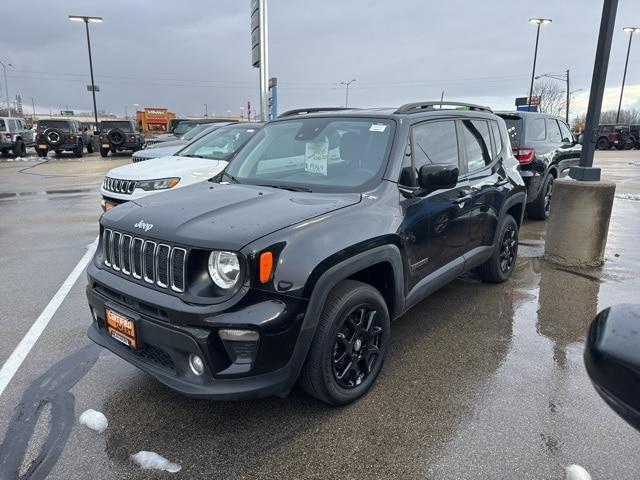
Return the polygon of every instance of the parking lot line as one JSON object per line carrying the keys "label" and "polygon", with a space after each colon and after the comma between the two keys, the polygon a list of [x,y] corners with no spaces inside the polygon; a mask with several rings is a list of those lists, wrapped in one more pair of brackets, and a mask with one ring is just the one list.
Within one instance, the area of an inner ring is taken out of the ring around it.
{"label": "parking lot line", "polygon": [[98,236],[95,241],[88,245],[87,250],[84,255],[33,324],[7,360],[0,370],[0,397],[7,386],[35,344],[50,321],[93,256],[96,250],[98,242]]}

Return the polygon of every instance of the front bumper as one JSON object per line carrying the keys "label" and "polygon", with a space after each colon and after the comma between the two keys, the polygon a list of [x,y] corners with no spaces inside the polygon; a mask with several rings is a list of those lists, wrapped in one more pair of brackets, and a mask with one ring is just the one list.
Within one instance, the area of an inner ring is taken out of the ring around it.
{"label": "front bumper", "polygon": [[[86,289],[88,301],[95,318],[88,330],[88,338],[154,377],[167,386],[189,396],[225,400],[245,399],[287,394],[296,380],[312,338],[313,329],[301,330],[305,303],[297,301],[289,303],[266,299],[227,311],[213,312],[218,306],[198,306],[186,304],[181,299],[127,281],[92,264],[89,268],[89,284]],[[231,360],[228,348],[219,337],[218,330],[223,327],[251,328],[261,333],[253,363],[239,365]],[[138,348],[134,350],[118,342],[109,335],[104,317],[106,306],[135,320],[136,325]],[[205,372],[200,377],[193,373],[188,364],[189,353],[201,356],[205,364]]]}

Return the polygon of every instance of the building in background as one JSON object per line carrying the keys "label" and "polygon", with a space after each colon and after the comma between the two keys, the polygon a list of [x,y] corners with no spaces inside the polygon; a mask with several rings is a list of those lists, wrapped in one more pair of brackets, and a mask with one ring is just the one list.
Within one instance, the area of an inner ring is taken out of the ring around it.
{"label": "building in background", "polygon": [[167,109],[165,108],[145,108],[141,110],[136,111],[136,119],[139,129],[144,132],[164,132],[168,131],[169,123],[171,119],[175,118],[175,114]]}

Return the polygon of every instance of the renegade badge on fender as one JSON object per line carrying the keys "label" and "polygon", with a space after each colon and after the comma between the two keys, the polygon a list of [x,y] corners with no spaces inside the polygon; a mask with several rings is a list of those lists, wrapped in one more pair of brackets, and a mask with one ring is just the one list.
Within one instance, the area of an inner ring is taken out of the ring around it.
{"label": "renegade badge on fender", "polygon": [[482,279],[495,283],[508,279],[514,268],[526,195],[503,121],[484,106],[423,101],[391,110],[306,109],[289,112],[265,125],[232,160],[221,178],[123,204],[102,216],[99,248],[88,270],[87,294],[93,318],[88,337],[176,390],[192,396],[221,399],[235,399],[287,394],[297,381],[313,396],[331,405],[347,404],[367,392],[381,370],[390,339],[390,323],[428,295],[466,271],[476,268]]}

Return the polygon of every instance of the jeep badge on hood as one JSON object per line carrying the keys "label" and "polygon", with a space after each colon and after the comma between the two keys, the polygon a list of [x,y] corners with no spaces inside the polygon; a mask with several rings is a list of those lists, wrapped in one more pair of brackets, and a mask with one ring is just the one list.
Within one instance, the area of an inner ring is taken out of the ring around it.
{"label": "jeep badge on hood", "polygon": [[147,223],[143,220],[141,220],[135,224],[134,225],[135,228],[139,228],[145,230],[143,231],[147,232],[152,229],[154,225],[150,223]]}

